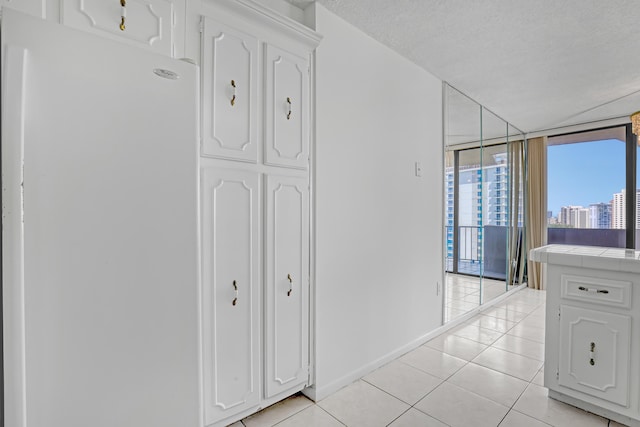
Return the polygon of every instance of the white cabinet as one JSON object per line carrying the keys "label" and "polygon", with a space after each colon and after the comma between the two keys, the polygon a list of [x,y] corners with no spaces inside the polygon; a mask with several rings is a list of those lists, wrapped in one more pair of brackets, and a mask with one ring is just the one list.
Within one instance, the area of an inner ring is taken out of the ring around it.
{"label": "white cabinet", "polygon": [[544,384],[550,397],[629,426],[640,427],[640,384],[637,380],[640,376],[640,342],[637,338],[640,327],[640,251],[620,249],[562,245],[549,245],[531,250],[531,260],[547,263],[545,276],[546,298],[545,356]]}
{"label": "white cabinet", "polygon": [[559,385],[567,387],[625,406],[629,404],[629,372],[631,328],[631,317],[566,305],[560,305],[561,316],[559,348]]}
{"label": "white cabinet", "polygon": [[61,0],[60,10],[62,23],[69,26],[125,42],[163,54],[174,57],[179,55],[178,51],[182,51],[184,47],[184,26],[185,0]]}
{"label": "white cabinet", "polygon": [[0,0],[0,7],[7,7],[35,16],[43,18],[45,17],[46,5],[46,0]]}
{"label": "white cabinet", "polygon": [[272,165],[289,167],[304,168],[308,167],[309,153],[308,148],[309,74],[309,69],[307,60],[271,45],[266,45],[265,71],[266,83],[265,96],[266,102],[265,163]]}
{"label": "white cabinet", "polygon": [[226,426],[310,385],[310,325],[309,240],[310,236],[309,159],[310,88],[309,63],[311,53],[320,38],[306,27],[278,16],[252,1],[209,0],[205,8],[201,31],[202,71],[202,135],[201,145],[202,195],[203,343],[205,426]]}
{"label": "white cabinet", "polygon": [[273,176],[268,176],[266,182],[266,316],[266,396],[271,397],[308,381],[309,341],[308,337],[309,319],[308,259],[309,235],[309,217],[308,180],[304,178]]}
{"label": "white cabinet", "polygon": [[253,162],[257,161],[258,144],[257,140],[259,123],[257,119],[258,73],[258,41],[255,37],[205,17],[202,43],[203,55],[202,61],[203,115],[202,155]]}
{"label": "white cabinet", "polygon": [[260,399],[260,363],[261,359],[260,338],[260,226],[259,177],[257,173],[205,167],[201,172],[203,320],[204,392],[205,420],[207,425],[256,406]]}

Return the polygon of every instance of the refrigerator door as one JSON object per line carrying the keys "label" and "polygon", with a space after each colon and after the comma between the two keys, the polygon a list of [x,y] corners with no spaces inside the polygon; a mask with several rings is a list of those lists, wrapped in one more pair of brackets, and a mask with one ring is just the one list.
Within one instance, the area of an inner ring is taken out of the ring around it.
{"label": "refrigerator door", "polygon": [[7,9],[2,15],[2,114],[3,270],[6,425],[18,427],[200,426],[199,383],[197,173],[197,66],[27,16]]}

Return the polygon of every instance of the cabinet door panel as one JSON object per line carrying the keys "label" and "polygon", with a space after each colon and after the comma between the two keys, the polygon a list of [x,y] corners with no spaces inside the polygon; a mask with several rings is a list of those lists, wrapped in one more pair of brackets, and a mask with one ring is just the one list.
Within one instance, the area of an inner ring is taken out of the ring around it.
{"label": "cabinet door panel", "polygon": [[90,0],[62,0],[61,9],[62,22],[66,25],[130,43],[169,56],[175,56],[176,38],[184,28],[176,29],[174,25],[178,20],[175,14],[185,15],[185,5],[184,0],[126,0],[124,31],[120,27],[123,11],[120,1]]}
{"label": "cabinet door panel", "polygon": [[308,164],[309,150],[308,123],[309,107],[308,109],[309,76],[308,63],[306,59],[294,55],[271,45],[266,45],[266,79],[266,126],[265,151],[265,163],[272,165],[300,168],[306,168]]}
{"label": "cabinet door panel", "polygon": [[309,291],[308,286],[308,226],[308,179],[299,178],[268,176],[266,187],[267,207],[266,222],[267,231],[266,252],[267,256],[266,315],[267,326],[266,331],[266,392],[269,397],[306,382],[308,378]]}
{"label": "cabinet door panel", "polygon": [[207,425],[257,405],[260,397],[260,331],[259,278],[257,274],[259,267],[259,175],[255,173],[220,169],[203,169],[202,174],[202,226],[203,336],[205,391],[205,416]]}
{"label": "cabinet door panel", "polygon": [[28,14],[42,18],[46,17],[45,16],[46,4],[46,0],[0,0],[0,6],[5,7],[9,7],[13,9],[21,11]]}
{"label": "cabinet door panel", "polygon": [[559,384],[624,406],[628,405],[629,390],[628,383],[630,353],[631,317],[563,305],[561,311],[560,348],[559,357]]}
{"label": "cabinet door panel", "polygon": [[204,17],[203,50],[203,138],[202,155],[255,162],[257,158],[257,109],[257,61],[258,43],[256,38]]}

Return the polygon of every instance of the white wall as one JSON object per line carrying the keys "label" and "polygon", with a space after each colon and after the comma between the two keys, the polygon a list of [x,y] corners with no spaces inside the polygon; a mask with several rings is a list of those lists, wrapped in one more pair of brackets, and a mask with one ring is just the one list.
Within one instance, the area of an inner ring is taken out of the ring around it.
{"label": "white wall", "polygon": [[[442,203],[443,171],[441,81],[366,35],[316,3],[316,30],[325,36],[316,52],[316,111],[317,123],[315,165],[316,241],[316,388],[310,392],[318,400],[423,341],[426,334],[441,324],[441,294],[437,295],[437,282],[442,281],[443,261],[443,207]],[[417,161],[422,163],[423,177],[415,177],[413,164]]]}

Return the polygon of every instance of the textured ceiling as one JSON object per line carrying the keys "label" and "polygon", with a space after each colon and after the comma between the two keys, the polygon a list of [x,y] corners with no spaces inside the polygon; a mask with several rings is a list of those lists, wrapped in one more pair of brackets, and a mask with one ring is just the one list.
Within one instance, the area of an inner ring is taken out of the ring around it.
{"label": "textured ceiling", "polygon": [[[526,133],[573,124],[624,116],[640,109],[640,0],[316,0],[320,4],[381,42],[466,94]],[[300,5],[308,0],[289,0]]]}

